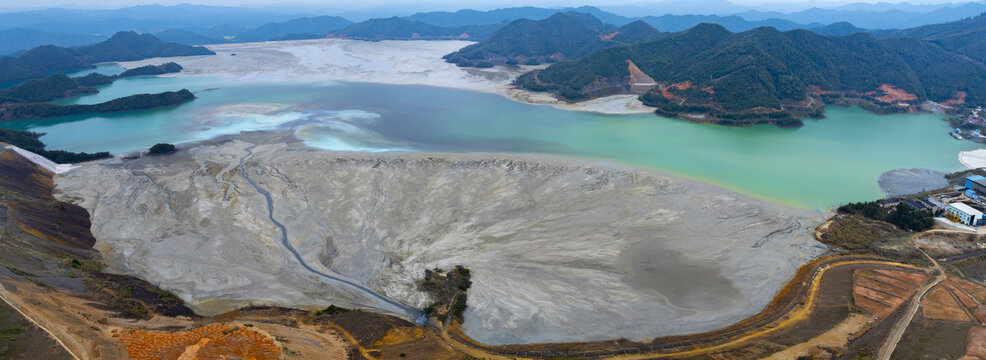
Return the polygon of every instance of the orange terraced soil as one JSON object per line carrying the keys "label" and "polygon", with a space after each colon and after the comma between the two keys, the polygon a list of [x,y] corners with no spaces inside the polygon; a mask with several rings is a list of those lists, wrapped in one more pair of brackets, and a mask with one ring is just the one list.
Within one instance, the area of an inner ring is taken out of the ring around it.
{"label": "orange terraced soil", "polygon": [[854,293],[854,303],[868,312],[873,314],[880,318],[885,318],[891,314],[895,308],[879,302],[870,299],[862,296],[856,296]]}
{"label": "orange terraced soil", "polygon": [[937,286],[931,290],[922,302],[922,315],[928,318],[943,320],[966,321],[971,321],[966,313],[948,292],[942,286]]}
{"label": "orange terraced soil", "polygon": [[981,304],[986,303],[986,288],[970,281],[960,278],[950,278],[949,281],[959,288],[972,295],[975,300]]}
{"label": "orange terraced soil", "polygon": [[153,332],[139,331],[121,332],[122,336],[118,339],[126,345],[130,358],[140,360],[178,360],[245,359],[262,360],[279,358],[281,351],[275,344],[274,339],[255,331],[224,324],[213,324],[182,332]]}
{"label": "orange terraced soil", "polygon": [[853,300],[856,305],[881,318],[886,318],[912,295],[920,285],[928,279],[926,275],[904,271],[884,270],[874,269],[876,270],[859,270],[853,273]]}
{"label": "orange terraced soil", "polygon": [[928,276],[924,274],[912,272],[895,270],[875,269],[874,271],[883,275],[908,282],[915,288],[919,287],[923,284],[928,280]]}
{"label": "orange terraced soil", "polygon": [[856,286],[853,290],[854,296],[861,296],[882,303],[889,305],[895,308],[903,302],[904,300],[900,298],[887,294],[879,292],[875,290],[860,286]]}
{"label": "orange terraced soil", "polygon": [[970,329],[967,338],[967,346],[966,357],[974,357],[982,359],[986,359],[986,327],[975,326]]}
{"label": "orange terraced soil", "polygon": [[902,288],[883,283],[870,278],[857,276],[855,279],[855,284],[864,287],[890,294],[902,298],[908,298],[913,292],[913,290],[906,288]]}
{"label": "orange terraced soil", "polygon": [[960,302],[964,306],[968,308],[978,308],[979,304],[977,301],[963,291],[961,290],[949,281],[944,281],[941,285],[954,295]]}

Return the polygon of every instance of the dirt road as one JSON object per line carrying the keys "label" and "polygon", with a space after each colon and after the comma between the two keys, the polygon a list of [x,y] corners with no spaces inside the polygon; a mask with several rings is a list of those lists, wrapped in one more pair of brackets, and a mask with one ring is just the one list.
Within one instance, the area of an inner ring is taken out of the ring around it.
{"label": "dirt road", "polygon": [[922,300],[928,291],[946,278],[946,273],[939,263],[932,258],[923,251],[918,249],[932,262],[939,273],[933,281],[918,290],[912,298],[903,317],[892,327],[887,339],[880,349],[877,358],[879,360],[889,360],[902,336],[908,327],[920,306]]}

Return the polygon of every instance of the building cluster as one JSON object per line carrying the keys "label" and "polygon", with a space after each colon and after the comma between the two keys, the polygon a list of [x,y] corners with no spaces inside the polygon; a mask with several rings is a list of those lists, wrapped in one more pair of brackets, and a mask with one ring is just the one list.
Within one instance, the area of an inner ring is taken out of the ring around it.
{"label": "building cluster", "polygon": [[932,195],[925,198],[898,198],[886,199],[879,202],[881,206],[886,208],[903,204],[915,210],[925,210],[935,212],[941,212],[942,216],[954,222],[972,226],[986,225],[986,216],[983,211],[986,207],[986,177],[980,176],[970,176],[965,179],[965,186],[955,186],[949,191]]}
{"label": "building cluster", "polygon": [[936,206],[943,210],[944,217],[954,222],[972,226],[979,226],[984,224],[984,215],[981,209],[986,208],[986,177],[978,176],[970,176],[965,179],[965,187],[956,192],[934,195],[929,197],[929,201],[934,200],[938,203]]}

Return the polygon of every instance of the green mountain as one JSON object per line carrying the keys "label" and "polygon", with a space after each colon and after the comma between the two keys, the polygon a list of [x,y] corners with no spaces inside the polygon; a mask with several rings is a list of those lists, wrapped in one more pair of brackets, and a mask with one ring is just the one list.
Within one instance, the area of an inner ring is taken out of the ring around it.
{"label": "green mountain", "polygon": [[183,69],[178,63],[171,62],[159,65],[147,65],[127,70],[118,75],[110,76],[97,73],[91,73],[83,77],[71,78],[61,72],[42,79],[29,80],[20,85],[11,88],[0,90],[0,103],[31,103],[44,102],[60,98],[99,93],[93,86],[111,84],[115,79],[138,76],[156,75],[179,72]]}
{"label": "green mountain", "polygon": [[660,36],[660,32],[641,22],[633,22],[621,28],[606,24],[589,14],[573,12],[557,13],[544,20],[536,20],[521,19],[512,22],[481,42],[466,47],[445,56],[446,61],[461,66],[490,66],[494,64],[533,64],[579,58],[611,46],[625,44],[620,40],[633,41],[654,39]]}
{"label": "green mountain", "polygon": [[147,58],[200,55],[214,55],[215,53],[205,48],[164,42],[150,34],[138,34],[134,32],[118,32],[110,38],[102,42],[89,46],[71,49],[72,53],[90,63],[113,61],[133,61]]}
{"label": "green mountain", "polygon": [[154,57],[163,57],[201,55],[214,55],[215,53],[203,47],[196,47],[171,43],[166,43],[149,34],[139,35],[133,32],[120,32],[108,39],[94,45],[76,48],[65,48],[48,45],[34,48],[17,57],[6,57],[0,58],[0,83],[39,78],[58,70],[89,68],[95,63],[111,61],[131,61]]}
{"label": "green mountain", "polygon": [[[652,87],[640,96],[644,103],[659,108],[660,113],[700,121],[736,125],[771,123],[787,126],[801,125],[795,116],[821,116],[821,101],[858,104],[880,111],[910,111],[923,100],[943,102],[955,98],[962,92],[966,102],[983,104],[986,100],[986,64],[951,52],[934,43],[910,38],[879,39],[864,33],[842,36],[824,36],[805,30],[780,31],[765,27],[739,33],[731,33],[720,25],[703,24],[658,41],[605,49],[579,60],[563,62],[521,76],[516,83],[532,90],[555,92],[563,99],[575,101],[619,93],[640,92],[643,83]],[[640,81],[647,77],[654,81]]]}
{"label": "green mountain", "polygon": [[97,90],[89,86],[80,84],[76,79],[71,78],[64,74],[59,73],[43,79],[30,80],[19,86],[10,89],[0,90],[0,103],[17,102],[42,102],[64,97],[76,96],[80,95],[97,93]]}

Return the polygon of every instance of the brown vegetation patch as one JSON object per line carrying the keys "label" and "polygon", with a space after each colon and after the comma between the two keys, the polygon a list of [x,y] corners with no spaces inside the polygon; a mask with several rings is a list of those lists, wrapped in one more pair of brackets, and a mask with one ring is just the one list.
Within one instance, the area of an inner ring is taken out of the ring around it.
{"label": "brown vegetation patch", "polygon": [[408,328],[414,329],[415,325],[405,320],[390,316],[366,312],[349,311],[327,316],[322,316],[315,320],[316,323],[322,323],[326,320],[340,327],[348,333],[363,347],[369,347],[387,335],[393,329],[398,329],[398,331],[404,331]]}
{"label": "brown vegetation patch", "polygon": [[944,287],[937,286],[929,292],[922,302],[922,316],[932,319],[959,321],[968,321],[972,320],[968,316],[965,311],[948,292]]}
{"label": "brown vegetation patch", "polygon": [[886,222],[872,220],[859,215],[838,215],[818,228],[816,232],[816,237],[819,241],[829,245],[840,247],[850,250],[863,250],[869,248],[874,242],[885,241],[889,239],[897,239],[907,237],[905,232]]}
{"label": "brown vegetation patch", "polygon": [[883,102],[890,103],[901,101],[909,101],[916,100],[917,96],[906,91],[889,84],[884,84],[879,87],[879,90],[883,92],[884,95],[875,98],[875,99]]}
{"label": "brown vegetation patch", "polygon": [[131,358],[139,360],[148,359],[158,360],[169,359],[228,359],[232,358],[251,359],[279,359],[281,351],[275,344],[274,339],[255,331],[224,324],[212,324],[186,331],[170,333],[162,332],[132,331],[118,339],[125,344]]}
{"label": "brown vegetation patch", "polygon": [[710,86],[703,87],[702,90],[703,91],[710,94],[715,94],[715,92],[713,88],[714,87],[710,85]]}

